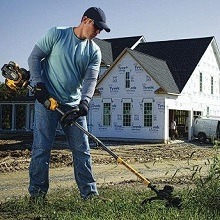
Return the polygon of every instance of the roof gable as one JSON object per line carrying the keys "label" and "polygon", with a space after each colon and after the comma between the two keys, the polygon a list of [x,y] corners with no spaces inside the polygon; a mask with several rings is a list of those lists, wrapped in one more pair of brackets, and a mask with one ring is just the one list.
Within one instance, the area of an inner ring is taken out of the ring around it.
{"label": "roof gable", "polygon": [[178,40],[164,41],[154,42],[150,42],[142,43],[138,44],[135,50],[158,58],[164,60],[167,64],[171,72],[180,92],[181,92],[200,60],[209,45],[213,39],[213,37],[207,37],[205,38],[186,39]]}
{"label": "roof gable", "polygon": [[160,85],[161,89],[162,90],[167,93],[177,93],[178,95],[179,91],[178,88],[168,67],[165,61],[159,59],[142,53],[138,52],[134,50],[128,50],[130,53],[145,70],[146,72],[150,74],[153,79]]}
{"label": "roof gable", "polygon": [[158,84],[161,88],[160,91],[163,91],[163,93],[174,93],[179,94],[179,92],[178,87],[177,87],[170,71],[165,61],[159,59],[142,53],[137,51],[132,50],[127,48],[120,54],[111,66],[99,80],[97,84],[98,85],[101,83],[104,78],[108,75],[111,70],[119,61],[124,55],[125,53],[129,53],[142,67]]}

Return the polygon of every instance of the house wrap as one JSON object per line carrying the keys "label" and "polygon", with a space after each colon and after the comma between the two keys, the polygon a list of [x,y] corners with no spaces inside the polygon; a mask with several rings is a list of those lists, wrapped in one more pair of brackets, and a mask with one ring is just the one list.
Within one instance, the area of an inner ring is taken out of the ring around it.
{"label": "house wrap", "polygon": [[116,59],[98,81],[96,92],[91,103],[88,123],[90,131],[95,135],[101,138],[115,139],[136,140],[160,141],[165,142],[169,141],[169,129],[171,120],[176,119],[180,137],[192,138],[192,123],[195,117],[199,115],[209,116],[220,116],[220,60],[219,51],[214,37],[208,37],[206,38],[201,38],[177,40],[157,42],[147,42],[138,44],[134,49],[125,49]]}

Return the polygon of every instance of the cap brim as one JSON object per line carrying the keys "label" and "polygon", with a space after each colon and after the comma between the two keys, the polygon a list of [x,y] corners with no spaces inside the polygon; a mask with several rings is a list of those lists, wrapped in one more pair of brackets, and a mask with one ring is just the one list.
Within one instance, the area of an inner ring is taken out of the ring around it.
{"label": "cap brim", "polygon": [[110,28],[105,24],[107,23],[102,22],[98,22],[94,24],[101,30],[103,29],[107,32],[110,32]]}

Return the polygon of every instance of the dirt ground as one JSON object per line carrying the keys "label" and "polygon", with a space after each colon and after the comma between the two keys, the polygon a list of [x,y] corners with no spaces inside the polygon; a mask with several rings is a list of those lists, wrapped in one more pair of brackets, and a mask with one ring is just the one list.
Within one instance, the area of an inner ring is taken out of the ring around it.
{"label": "dirt ground", "polygon": [[[141,174],[151,181],[158,184],[164,184],[171,183],[177,185],[189,184],[191,178],[194,172],[199,170],[200,174],[204,175],[209,167],[209,159],[212,158],[214,153],[212,144],[201,144],[195,141],[191,142],[175,141],[169,144],[124,143],[108,142],[103,141],[103,143]],[[26,195],[28,184],[28,168],[30,160],[32,138],[31,134],[26,135],[22,134],[16,135],[11,133],[10,135],[0,135],[0,183],[1,197],[0,201],[4,201],[13,196]],[[116,163],[115,159],[103,150],[98,148],[94,143],[91,143],[92,148],[91,152],[92,156],[94,174],[99,186],[117,184],[125,184],[137,182],[137,177],[125,167]],[[50,186],[50,192],[58,188],[62,188],[75,186],[75,181],[73,181],[72,157],[71,153],[63,136],[58,136],[54,144],[54,148],[51,153]]]}

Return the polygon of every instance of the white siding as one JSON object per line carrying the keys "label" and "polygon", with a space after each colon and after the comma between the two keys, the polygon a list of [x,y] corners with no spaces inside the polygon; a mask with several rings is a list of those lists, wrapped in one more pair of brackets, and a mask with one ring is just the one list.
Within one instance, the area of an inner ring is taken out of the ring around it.
{"label": "white siding", "polygon": [[[118,138],[125,139],[163,140],[165,143],[169,138],[169,110],[181,110],[188,111],[189,120],[189,125],[192,125],[194,111],[201,111],[203,115],[207,114],[208,107],[210,116],[220,116],[220,74],[219,65],[215,56],[220,56],[215,54],[211,44],[210,44],[185,86],[181,94],[177,95],[173,94],[155,94],[155,91],[160,87],[152,78],[127,51],[108,73],[108,74],[97,87],[101,95],[94,97],[90,105],[89,126],[90,131],[98,137],[113,139]],[[103,126],[103,99],[107,99],[111,100],[112,111],[111,114],[111,126]],[[143,106],[145,101],[152,102],[152,127],[144,127],[144,123]],[[131,126],[123,126],[123,100],[127,99],[129,99],[131,103]],[[127,71],[130,76],[130,88],[126,88],[125,83],[125,77]],[[201,71],[203,75],[203,89],[200,93],[200,75]],[[211,94],[211,77],[213,77],[213,94]],[[191,129],[189,128],[188,138],[191,139]]]}
{"label": "white siding", "polygon": [[[159,97],[155,97],[154,91],[159,88],[158,84],[153,80],[149,74],[144,71],[138,63],[127,53],[112,69],[108,75],[97,88],[101,93],[101,97],[94,97],[94,98],[90,106],[90,110],[93,116],[89,116],[89,128],[94,134],[100,137],[112,137],[124,139],[126,138],[133,139],[137,138],[140,139],[156,139],[160,140],[164,139],[164,98]],[[102,118],[103,106],[103,99],[107,99],[111,99],[112,111],[112,122],[110,127],[103,126]],[[152,102],[152,127],[144,127],[143,110],[144,102]],[[131,126],[123,126],[123,102],[131,102]],[[130,75],[130,88],[125,88],[125,77],[127,71]]]}
{"label": "white siding", "polygon": [[[215,116],[220,116],[220,92],[219,88],[220,78],[220,72],[216,58],[211,44],[210,44],[193,73],[183,90],[180,97],[178,99],[178,103],[183,103],[187,98],[188,104],[194,111],[202,111],[205,117],[206,115],[206,111],[208,106],[210,109],[210,115]],[[203,76],[202,92],[200,92],[200,72]],[[213,88],[214,90],[212,95],[211,93],[211,77],[213,77]]]}

